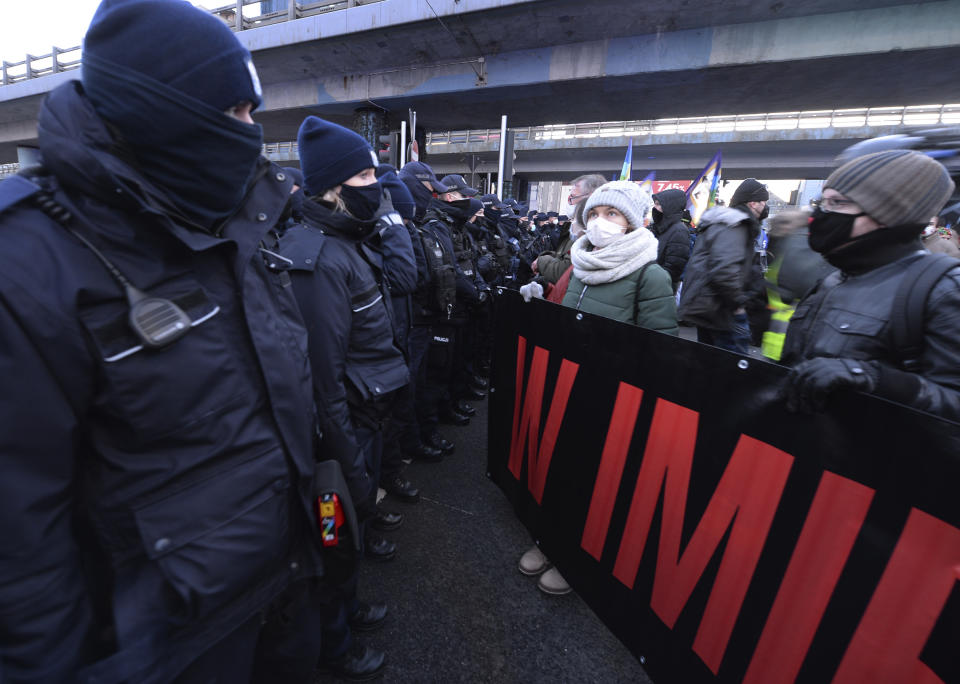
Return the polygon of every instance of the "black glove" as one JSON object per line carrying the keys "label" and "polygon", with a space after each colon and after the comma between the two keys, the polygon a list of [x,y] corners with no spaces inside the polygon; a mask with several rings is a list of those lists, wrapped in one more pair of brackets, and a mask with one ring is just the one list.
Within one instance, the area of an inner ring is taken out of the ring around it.
{"label": "black glove", "polygon": [[393,206],[391,197],[388,190],[384,188],[382,193],[380,206],[374,214],[374,218],[377,222],[377,229],[381,234],[392,225],[403,225],[403,220]]}
{"label": "black glove", "polygon": [[812,413],[822,411],[831,395],[837,390],[844,389],[866,392],[874,392],[879,382],[879,369],[873,362],[842,358],[814,358],[800,363],[793,368],[788,376],[785,394],[787,409],[792,412]]}

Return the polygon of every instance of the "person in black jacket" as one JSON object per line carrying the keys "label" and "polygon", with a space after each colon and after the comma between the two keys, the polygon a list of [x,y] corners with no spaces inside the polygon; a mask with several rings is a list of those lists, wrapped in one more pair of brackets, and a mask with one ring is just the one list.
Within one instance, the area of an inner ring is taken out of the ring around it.
{"label": "person in black jacket", "polygon": [[250,54],[219,19],[184,2],[107,0],[99,7],[85,38],[82,81],[67,81],[47,95],[38,118],[42,165],[0,183],[0,234],[8,248],[0,253],[0,372],[9,391],[0,409],[0,678],[6,683],[39,682],[310,681],[317,654],[318,627],[300,599],[324,571],[314,509],[316,496],[315,428],[305,330],[284,273],[263,246],[289,199],[292,180],[261,156],[262,132],[249,115],[261,100]]}
{"label": "person in black jacket", "polygon": [[731,199],[730,207],[715,207],[705,212],[696,228],[697,236],[687,267],[681,292],[678,313],[679,319],[697,327],[698,341],[743,354],[748,353],[751,337],[746,307],[749,287],[755,278],[753,269],[756,239],[760,231],[760,223],[768,214],[767,203],[769,196],[766,186],[749,177],[741,183]]}
{"label": "person in black jacket", "polygon": [[682,220],[687,201],[686,193],[678,189],[669,189],[653,195],[653,222],[649,228],[659,240],[657,263],[670,273],[675,293],[678,288],[690,254],[690,226]]}
{"label": "person in black jacket", "polygon": [[[390,195],[392,204],[403,221],[403,228],[407,233],[416,265],[416,280],[396,283],[391,287],[395,332],[400,347],[405,354],[410,374],[410,382],[397,392],[392,415],[385,433],[380,485],[386,492],[405,502],[412,503],[419,501],[419,490],[403,476],[405,458],[433,462],[442,460],[442,452],[422,443],[416,417],[415,406],[416,388],[415,381],[423,355],[414,358],[410,337],[413,314],[413,295],[428,282],[429,274],[421,240],[413,221],[416,211],[415,200],[392,166],[381,163],[376,172],[380,182]],[[393,226],[390,230],[399,230],[400,226]]]}
{"label": "person in black jacket", "polygon": [[[303,206],[304,224],[288,230],[281,244],[282,254],[293,262],[291,274],[293,289],[307,326],[315,398],[322,434],[321,449],[340,460],[362,521],[383,531],[399,527],[403,517],[378,510],[375,503],[382,451],[382,430],[389,415],[395,393],[410,381],[403,353],[398,346],[392,321],[389,282],[405,281],[410,285],[416,282],[416,267],[408,236],[400,220],[375,175],[376,155],[361,136],[341,126],[310,116],[300,126],[298,141],[307,199]],[[359,603],[356,597],[356,575],[342,586],[342,596],[324,630],[324,661],[337,673],[346,677],[373,676],[384,667],[384,655],[368,647],[353,646],[348,621],[368,627],[382,622],[386,607]],[[375,560],[389,560],[396,552],[395,544],[364,530],[364,555]],[[390,233],[406,246],[394,250],[392,272],[387,274],[385,259],[370,243]]]}
{"label": "person in black jacket", "polygon": [[[448,192],[450,188],[442,184],[427,164],[416,161],[405,164],[398,175],[415,202],[414,226],[422,248],[426,267],[424,275],[412,299],[412,317],[409,337],[410,367],[417,374],[414,378],[414,401],[420,438],[428,450],[409,452],[407,456],[423,461],[434,462],[452,454],[456,446],[441,435],[436,428],[437,382],[428,382],[431,376],[427,371],[429,351],[434,338],[433,326],[444,322],[451,314],[456,301],[455,263],[452,248],[447,249],[436,234],[425,227],[427,209],[434,200],[434,192]],[[433,416],[432,420],[424,419]]]}
{"label": "person in black jacket", "polygon": [[[822,410],[835,392],[854,390],[872,393],[960,423],[960,262],[925,251],[918,238],[931,216],[936,215],[951,196],[955,186],[944,166],[925,155],[911,150],[889,150],[854,158],[830,174],[809,226],[809,245],[837,269],[800,302],[788,326],[782,361],[792,367],[787,390],[788,408],[805,411]],[[938,259],[946,259],[947,270],[934,283],[922,308],[922,344],[914,356],[896,346],[897,326],[905,324],[893,316],[896,296],[904,278],[933,267]]]}

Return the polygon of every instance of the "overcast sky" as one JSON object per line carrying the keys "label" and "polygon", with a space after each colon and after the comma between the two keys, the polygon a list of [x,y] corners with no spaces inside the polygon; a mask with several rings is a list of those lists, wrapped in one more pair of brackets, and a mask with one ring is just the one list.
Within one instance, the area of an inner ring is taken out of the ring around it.
{"label": "overcast sky", "polygon": [[[79,46],[100,0],[0,0],[0,59],[10,62],[22,61],[26,54],[40,55],[50,53],[52,45],[62,48]],[[192,4],[208,7],[220,7],[230,4],[230,0],[191,0]],[[248,8],[252,12],[257,6]]]}

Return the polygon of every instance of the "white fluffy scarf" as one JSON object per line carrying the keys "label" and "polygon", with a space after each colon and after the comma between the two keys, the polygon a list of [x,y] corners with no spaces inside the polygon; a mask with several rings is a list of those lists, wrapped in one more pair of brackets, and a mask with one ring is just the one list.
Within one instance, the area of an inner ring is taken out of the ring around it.
{"label": "white fluffy scarf", "polygon": [[595,249],[584,235],[577,239],[571,249],[571,259],[576,277],[585,284],[592,285],[614,282],[632,273],[647,263],[657,259],[658,240],[647,228],[639,228],[629,233],[625,234],[603,248]]}

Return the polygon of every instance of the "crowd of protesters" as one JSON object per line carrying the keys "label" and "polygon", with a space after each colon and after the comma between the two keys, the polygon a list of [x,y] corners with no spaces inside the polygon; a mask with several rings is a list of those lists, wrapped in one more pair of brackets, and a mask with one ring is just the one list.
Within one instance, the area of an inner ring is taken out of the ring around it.
{"label": "crowd of protesters", "polygon": [[[220,20],[185,3],[162,0],[104,0],[85,37],[83,76],[52,91],[38,119],[42,164],[0,184],[0,228],[11,248],[0,254],[0,371],[23,400],[3,402],[0,501],[0,681],[306,682],[318,667],[358,681],[382,674],[387,657],[355,637],[384,623],[388,605],[361,600],[357,562],[389,562],[400,550],[388,534],[404,524],[394,503],[416,504],[421,494],[403,470],[412,460],[435,463],[452,456],[457,446],[439,434],[438,424],[467,425],[486,395],[496,326],[490,299],[498,288],[673,336],[694,328],[697,341],[741,354],[758,353],[792,368],[783,398],[792,411],[824,411],[835,391],[865,391],[960,422],[960,255],[954,231],[937,217],[956,189],[944,165],[915,150],[888,149],[852,158],[831,174],[815,207],[768,216],[769,190],[755,178],[741,182],[728,205],[709,209],[693,226],[679,189],[653,194],[641,184],[588,175],[573,179],[567,216],[528,208],[516,200],[481,194],[457,174],[438,178],[426,162],[381,166],[367,140],[346,128],[311,115],[299,128],[300,168],[281,169],[261,157],[262,132],[250,116],[262,97],[250,55]],[[539,576],[539,589],[560,596],[571,588],[537,548],[521,557],[520,572]],[[911,317],[890,305],[906,300]]]}

